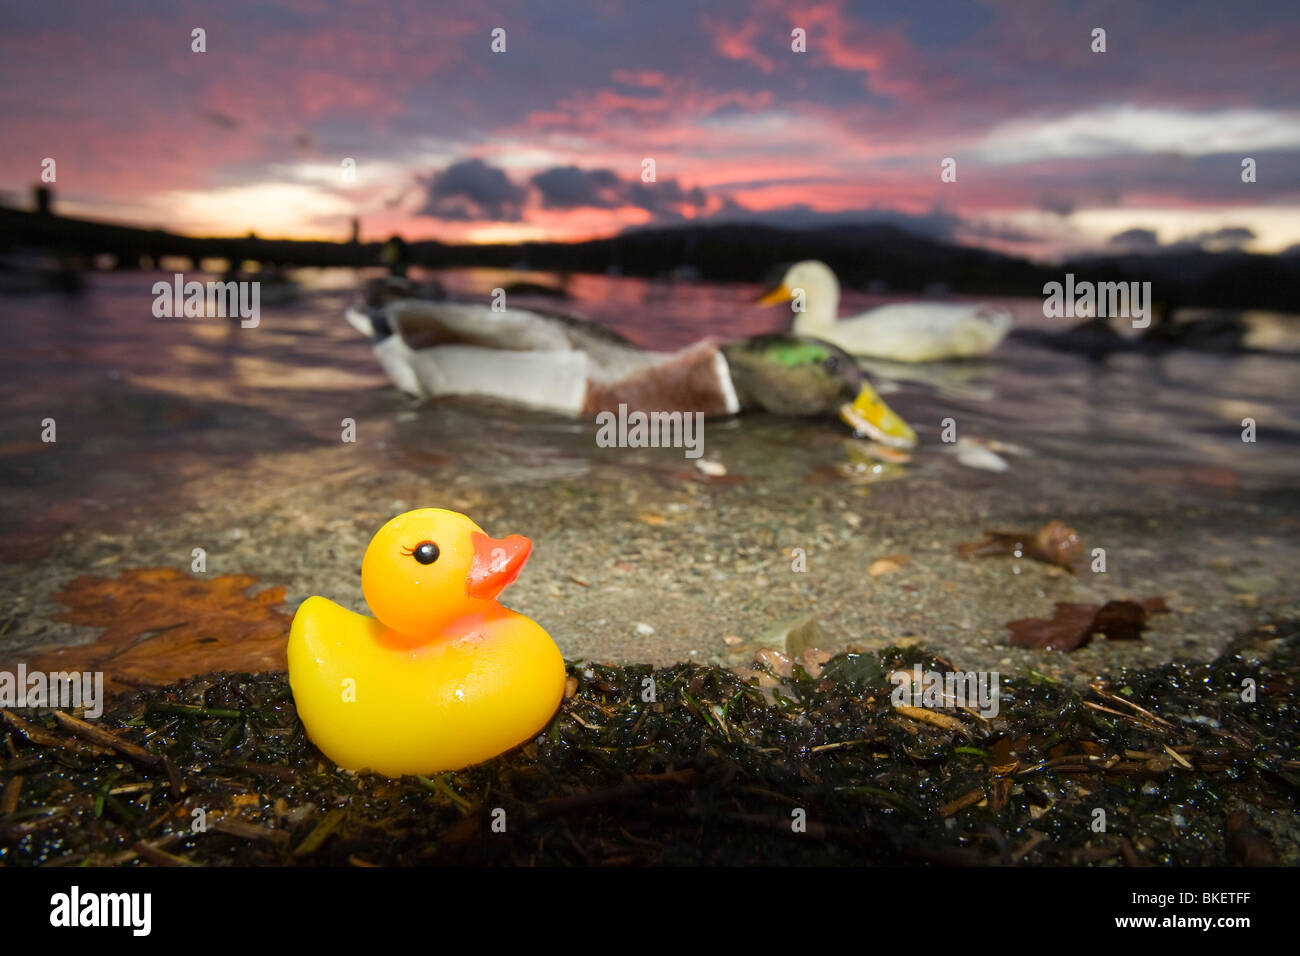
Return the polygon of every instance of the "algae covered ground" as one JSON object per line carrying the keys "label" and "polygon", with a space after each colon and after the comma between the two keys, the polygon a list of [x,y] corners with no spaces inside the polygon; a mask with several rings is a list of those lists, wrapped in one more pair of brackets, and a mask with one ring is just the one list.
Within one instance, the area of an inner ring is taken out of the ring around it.
{"label": "algae covered ground", "polygon": [[5,712],[0,800],[0,856],[7,865],[169,865],[602,864],[1295,865],[1300,862],[1300,757],[1294,689],[1300,678],[1300,624],[1278,622],[1241,634],[1216,661],[1119,672],[1083,691],[1038,674],[1002,677],[999,714],[986,719],[967,709],[910,710],[891,703],[891,674],[901,669],[951,670],[956,664],[916,647],[845,653],[806,667],[766,655],[768,665],[740,671],[688,662],[663,668],[570,662],[568,694],[555,718],[538,737],[503,756],[460,772],[398,779],[339,771],[305,737],[283,672],[211,674],[124,697],[94,725],[66,713]]}

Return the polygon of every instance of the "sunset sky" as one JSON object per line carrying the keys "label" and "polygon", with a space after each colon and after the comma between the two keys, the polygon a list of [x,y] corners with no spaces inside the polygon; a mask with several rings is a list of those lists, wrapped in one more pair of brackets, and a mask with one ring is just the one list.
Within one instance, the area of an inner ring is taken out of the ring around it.
{"label": "sunset sky", "polygon": [[[756,221],[793,227],[842,222],[895,222],[925,234],[1040,257],[1100,248],[1146,248],[1177,243],[1275,252],[1300,242],[1300,2],[903,2],[893,3],[490,0],[480,3],[229,0],[220,4],[0,0],[0,192],[6,202],[25,205],[46,156],[56,160],[59,211],[196,233],[343,238],[354,215],[366,236],[478,241],[587,238],[638,225],[697,220]],[[1256,159],[1258,182],[1242,183],[1242,158]],[[940,162],[956,159],[957,182],[940,182]],[[207,53],[191,52],[191,29],[205,29]],[[1095,27],[1105,28],[1107,53],[1090,51]],[[506,52],[491,52],[493,29],[505,29]],[[807,53],[790,49],[795,28],[806,31]],[[644,159],[655,160],[656,182],[641,182]],[[355,182],[344,181],[343,159],[356,160]]]}

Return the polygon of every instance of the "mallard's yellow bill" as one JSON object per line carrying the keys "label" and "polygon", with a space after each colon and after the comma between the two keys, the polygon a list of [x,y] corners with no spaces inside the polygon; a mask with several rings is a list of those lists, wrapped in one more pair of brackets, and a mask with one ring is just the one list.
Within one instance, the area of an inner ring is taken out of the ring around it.
{"label": "mallard's yellow bill", "polygon": [[917,437],[912,428],[888,407],[869,384],[864,384],[853,403],[842,405],[840,411],[841,419],[856,431],[864,433],[876,441],[894,448],[911,448],[917,444]]}
{"label": "mallard's yellow bill", "polygon": [[758,305],[770,305],[778,303],[790,301],[793,297],[793,291],[782,284],[763,295],[758,301]]}

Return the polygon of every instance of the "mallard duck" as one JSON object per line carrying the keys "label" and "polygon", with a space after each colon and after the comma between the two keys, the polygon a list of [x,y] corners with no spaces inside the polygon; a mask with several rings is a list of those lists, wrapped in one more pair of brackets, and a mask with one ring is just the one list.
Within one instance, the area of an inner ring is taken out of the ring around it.
{"label": "mallard duck", "polygon": [[915,445],[915,433],[880,401],[851,355],[834,345],[805,336],[782,334],[760,336],[723,344],[707,339],[675,352],[643,351],[612,331],[580,317],[560,313],[517,309],[495,311],[486,305],[408,300],[368,309],[352,308],[346,312],[349,323],[372,339],[380,363],[398,389],[421,398],[457,395],[482,396],[572,417],[589,417],[624,406],[630,410],[700,412],[708,416],[730,415],[752,408],[779,414],[807,416],[858,409],[850,423],[878,441],[900,447]]}
{"label": "mallard duck", "polygon": [[1017,329],[1015,337],[1020,341],[1082,356],[1093,361],[1103,361],[1116,354],[1160,355],[1178,349],[1198,350],[1232,354],[1288,354],[1277,351],[1254,348],[1246,344],[1252,328],[1242,313],[1234,312],[1214,312],[1204,316],[1178,319],[1174,318],[1174,308],[1161,301],[1154,304],[1151,325],[1137,335],[1122,334],[1115,326],[1111,317],[1091,317],[1060,331],[1040,329]]}
{"label": "mallard duck", "polygon": [[1009,331],[1012,321],[1006,311],[973,304],[911,303],[883,306],[854,317],[836,319],[841,288],[833,271],[822,262],[807,259],[790,267],[779,285],[760,299],[762,305],[799,299],[802,291],[802,311],[796,312],[792,329],[796,334],[815,337],[834,344],[854,355],[911,363],[983,356],[993,349]]}

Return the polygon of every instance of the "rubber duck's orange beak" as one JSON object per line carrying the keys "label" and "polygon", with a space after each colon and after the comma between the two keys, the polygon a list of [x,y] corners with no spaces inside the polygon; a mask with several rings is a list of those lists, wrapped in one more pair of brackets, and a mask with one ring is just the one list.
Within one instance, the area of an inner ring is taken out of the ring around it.
{"label": "rubber duck's orange beak", "polygon": [[502,539],[495,539],[479,532],[471,532],[471,539],[474,550],[474,556],[468,577],[466,590],[469,596],[482,599],[494,599],[510,584],[516,580],[531,551],[532,543],[528,538],[515,534]]}

